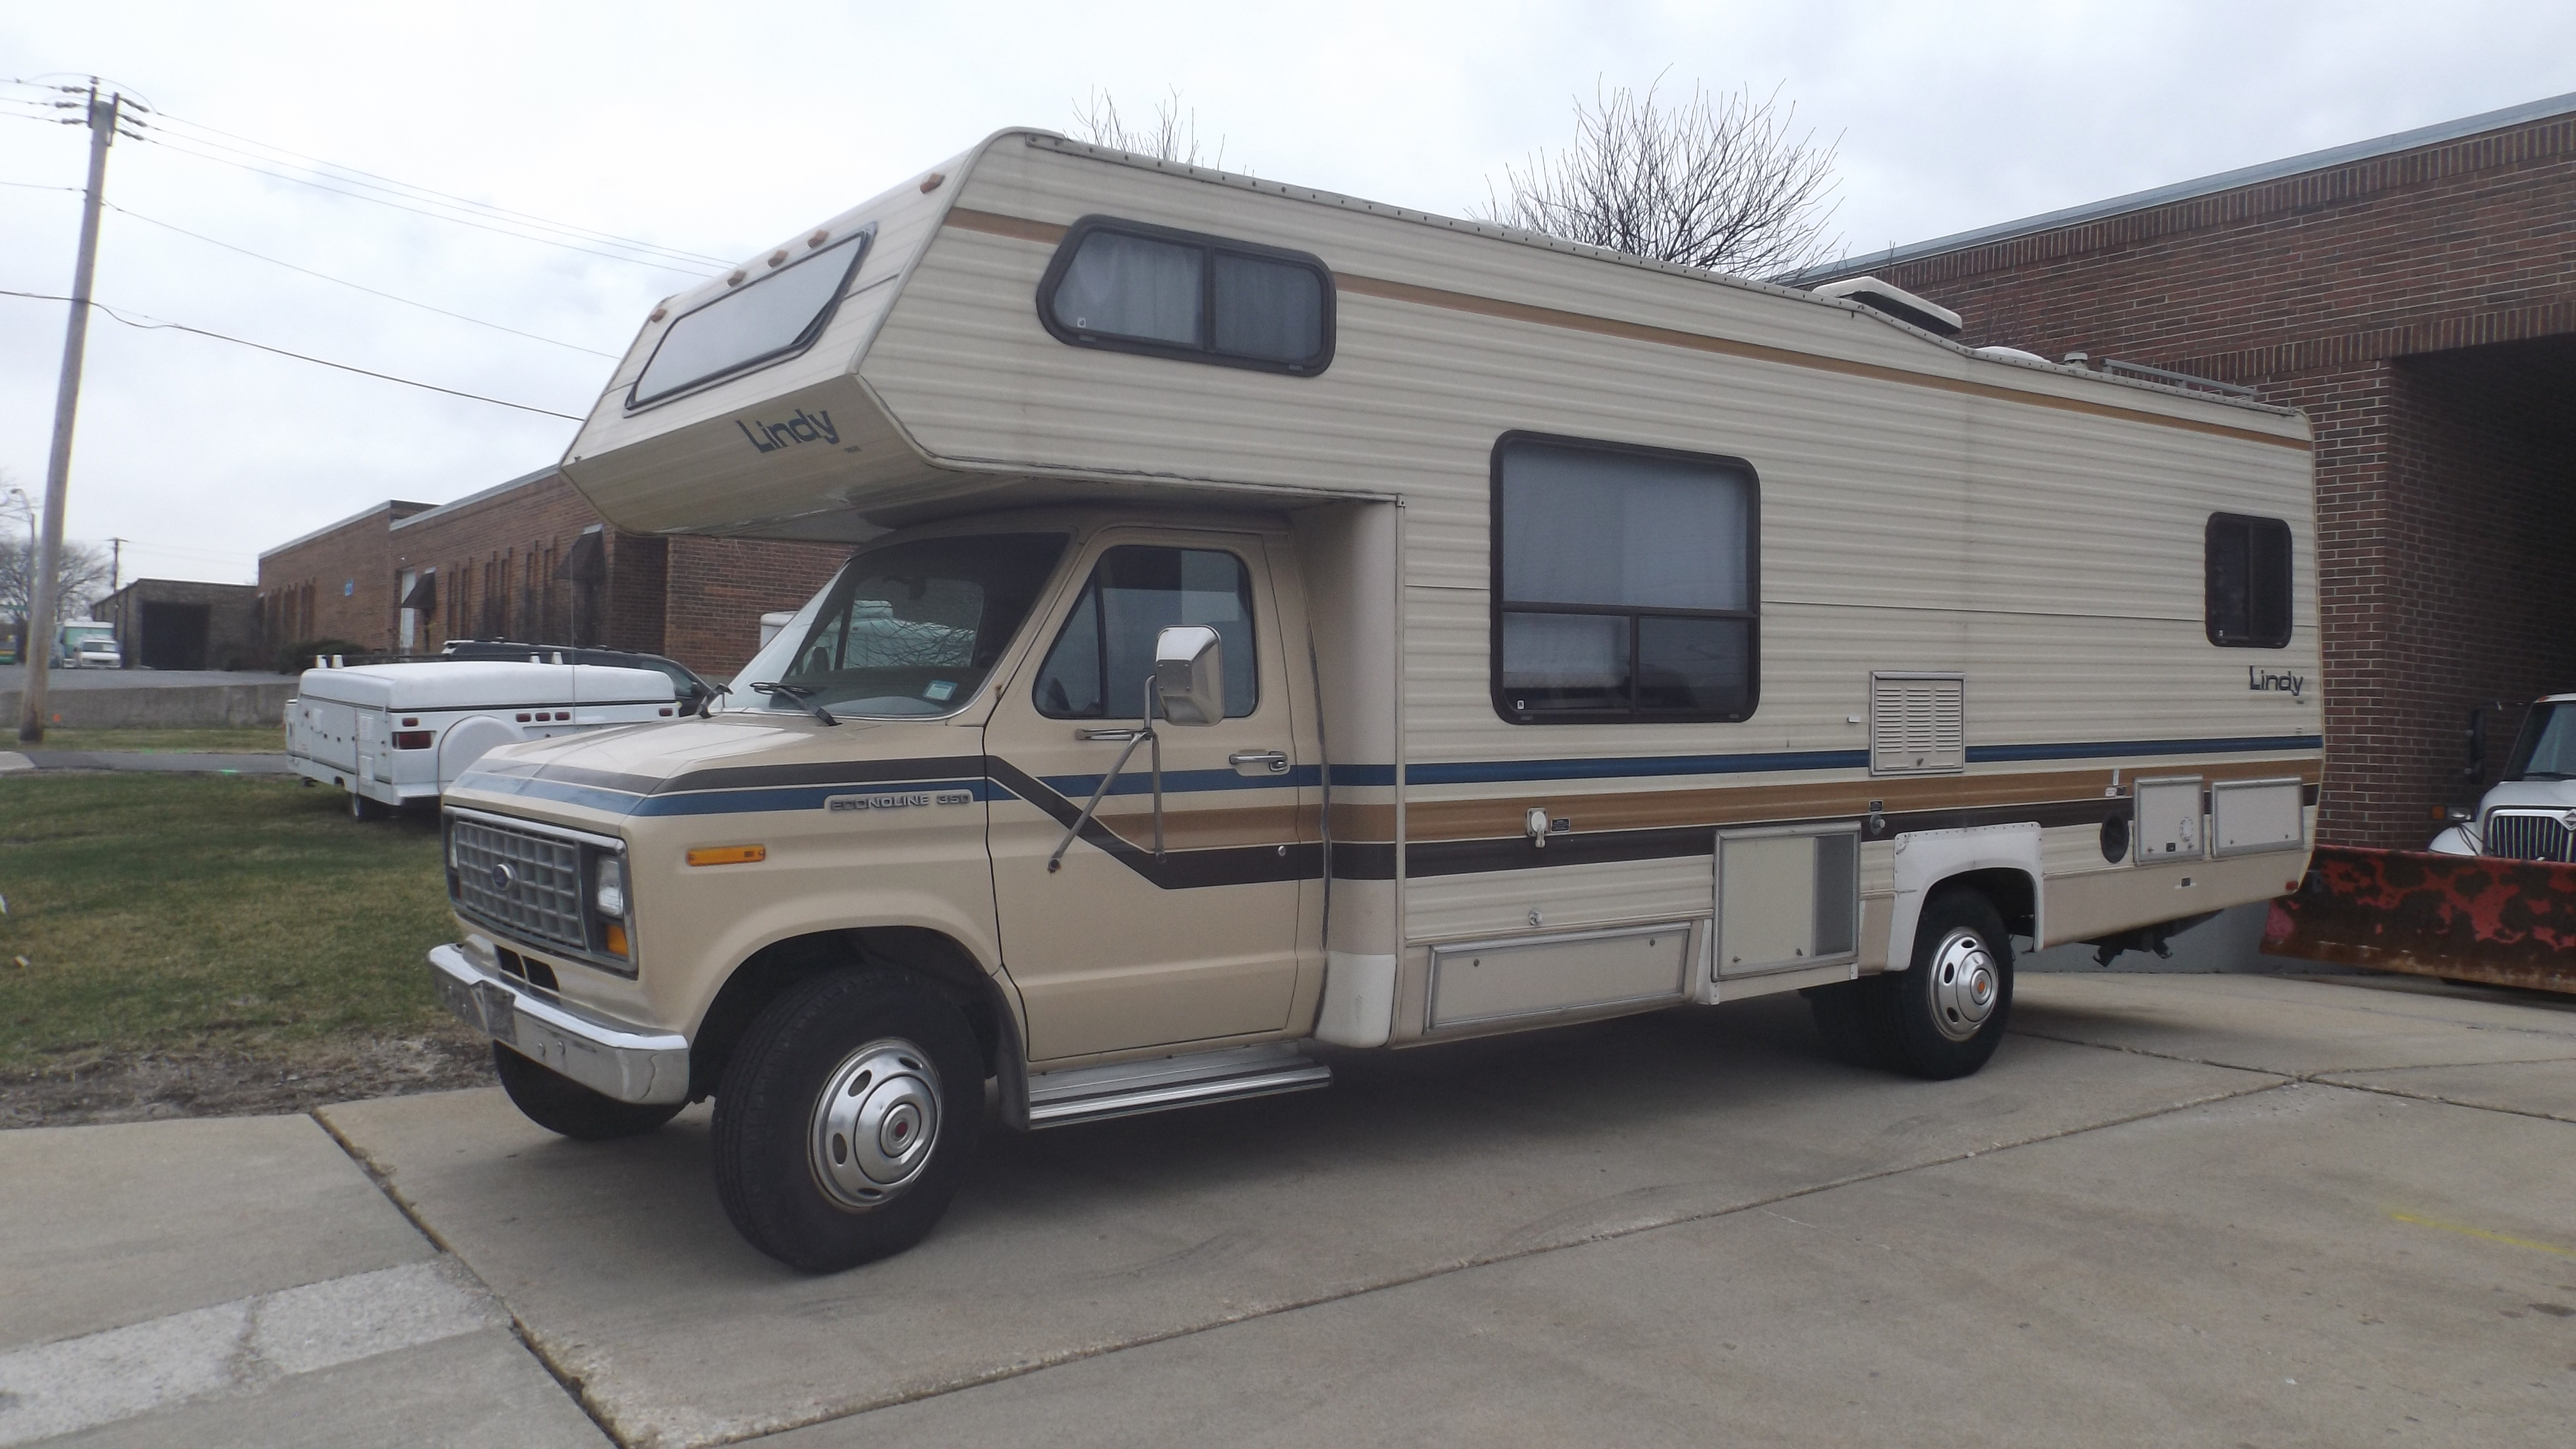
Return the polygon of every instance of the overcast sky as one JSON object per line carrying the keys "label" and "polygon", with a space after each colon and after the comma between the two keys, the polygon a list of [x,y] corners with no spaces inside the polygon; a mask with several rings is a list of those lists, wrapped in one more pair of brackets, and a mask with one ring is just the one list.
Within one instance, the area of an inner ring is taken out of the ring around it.
{"label": "overcast sky", "polygon": [[[1151,5],[577,4],[544,0],[404,6],[120,2],[0,6],[0,80],[99,73],[149,102],[148,142],[119,141],[111,159],[97,298],[116,309],[559,413],[582,413],[652,303],[690,275],[458,225],[280,179],[309,175],[275,147],[590,231],[711,257],[747,258],[1008,124],[1070,129],[1078,103],[1097,89],[1141,117],[1174,86],[1229,167],[1452,215],[1480,202],[1502,167],[1567,139],[1570,99],[1600,83],[1773,90],[1840,152],[1838,229],[1851,252],[1913,241],[2576,90],[2576,11],[2528,3],[1852,3]],[[575,425],[162,330],[141,332],[100,317],[92,326],[67,524],[74,539],[128,538],[126,575],[253,581],[257,552],[389,497],[443,502],[556,460]],[[67,293],[76,246],[85,133],[0,102],[0,289]],[[65,306],[0,296],[0,473],[41,495]],[[528,334],[456,319],[287,269],[277,261]]]}

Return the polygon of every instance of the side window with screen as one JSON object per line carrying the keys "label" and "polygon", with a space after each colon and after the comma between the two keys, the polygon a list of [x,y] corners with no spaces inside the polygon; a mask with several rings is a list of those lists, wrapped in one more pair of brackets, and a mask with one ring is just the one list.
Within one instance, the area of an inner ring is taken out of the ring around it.
{"label": "side window with screen", "polygon": [[1155,639],[1163,627],[1206,624],[1218,632],[1223,659],[1229,719],[1251,715],[1258,707],[1258,675],[1249,571],[1239,556],[1222,550],[1129,545],[1104,552],[1037,675],[1034,700],[1041,716],[1062,719],[1133,719],[1143,704],[1145,682],[1152,673]]}
{"label": "side window with screen", "polygon": [[1334,291],[1330,272],[1319,259],[1304,253],[1144,224],[1093,217],[1077,222],[1067,233],[1039,286],[1040,317],[1051,333],[1068,344],[1303,375],[1321,373],[1331,361],[1334,339]]}
{"label": "side window with screen", "polygon": [[1508,434],[1494,451],[1493,697],[1497,713],[1514,723],[1736,721],[1752,715],[1758,695],[1757,479],[1742,461],[1576,440]]}
{"label": "side window with screen", "polygon": [[2227,647],[2282,648],[2291,641],[2292,541],[2288,523],[2280,519],[2223,514],[2212,514],[2205,529],[2206,633],[2211,644]]}

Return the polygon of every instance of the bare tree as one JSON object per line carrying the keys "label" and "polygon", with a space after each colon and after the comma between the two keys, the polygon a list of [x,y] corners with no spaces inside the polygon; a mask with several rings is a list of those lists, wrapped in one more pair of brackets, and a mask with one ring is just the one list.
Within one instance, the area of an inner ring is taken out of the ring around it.
{"label": "bare tree", "polygon": [[[0,473],[0,521],[16,522],[18,530],[0,529],[0,616],[24,622],[31,607],[31,585],[35,576],[36,540],[36,510],[23,491],[9,487],[6,473]],[[112,566],[106,550],[66,540],[59,560],[56,592],[59,618],[79,618],[96,600],[107,595]]]}
{"label": "bare tree", "polygon": [[1793,134],[1795,106],[1781,107],[1777,91],[1756,103],[1748,89],[1713,96],[1694,87],[1688,102],[1670,107],[1658,101],[1659,80],[1641,95],[1626,87],[1600,92],[1590,105],[1575,100],[1576,141],[1561,153],[1535,153],[1526,170],[1505,167],[1505,196],[1490,195],[1478,218],[1660,261],[1751,276],[1781,275],[1828,258],[1840,244],[1825,232],[1835,209],[1833,170],[1840,140],[1818,146],[1812,132]]}
{"label": "bare tree", "polygon": [[1213,157],[1203,157],[1202,145],[1196,130],[1194,108],[1184,109],[1178,87],[1173,87],[1165,100],[1157,103],[1152,123],[1132,125],[1122,116],[1112,93],[1095,89],[1075,111],[1074,134],[1086,142],[1164,160],[1214,169],[1222,168],[1225,140],[1220,136]]}

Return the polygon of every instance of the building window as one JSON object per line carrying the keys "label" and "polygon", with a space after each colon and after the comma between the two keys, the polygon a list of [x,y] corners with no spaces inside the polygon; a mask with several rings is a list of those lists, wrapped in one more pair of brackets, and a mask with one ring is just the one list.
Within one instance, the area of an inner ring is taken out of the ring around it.
{"label": "building window", "polygon": [[803,352],[819,338],[875,235],[872,225],[703,303],[678,317],[665,332],[631,388],[625,407],[633,410]]}
{"label": "building window", "polygon": [[1068,344],[1301,375],[1320,373],[1330,364],[1334,345],[1334,288],[1329,268],[1309,254],[1132,222],[1093,217],[1076,222],[1059,247],[1040,284],[1037,309],[1048,331]]}
{"label": "building window", "polygon": [[1758,482],[1743,460],[1513,433],[1499,441],[1493,454],[1493,702],[1500,716],[1515,723],[1738,721],[1753,714],[1758,696]]}
{"label": "building window", "polygon": [[1229,719],[1249,716],[1258,706],[1258,678],[1249,572],[1242,559],[1227,551],[1133,545],[1112,548],[1102,555],[1036,678],[1035,701],[1040,715],[1060,719],[1132,718],[1143,705],[1144,682],[1152,675],[1156,638],[1163,627],[1206,624],[1219,633]]}
{"label": "building window", "polygon": [[2286,520],[2223,514],[2212,514],[2205,529],[2205,622],[2208,641],[2223,647],[2283,648],[2291,640],[2292,536]]}

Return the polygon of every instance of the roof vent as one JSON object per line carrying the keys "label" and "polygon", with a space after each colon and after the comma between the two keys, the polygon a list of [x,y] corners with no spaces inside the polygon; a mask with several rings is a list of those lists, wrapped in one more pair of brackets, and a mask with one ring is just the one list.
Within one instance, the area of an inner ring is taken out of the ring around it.
{"label": "roof vent", "polygon": [[1824,284],[1811,289],[1815,295],[1850,300],[1942,337],[1956,336],[1963,328],[1963,319],[1956,312],[1868,275]]}

